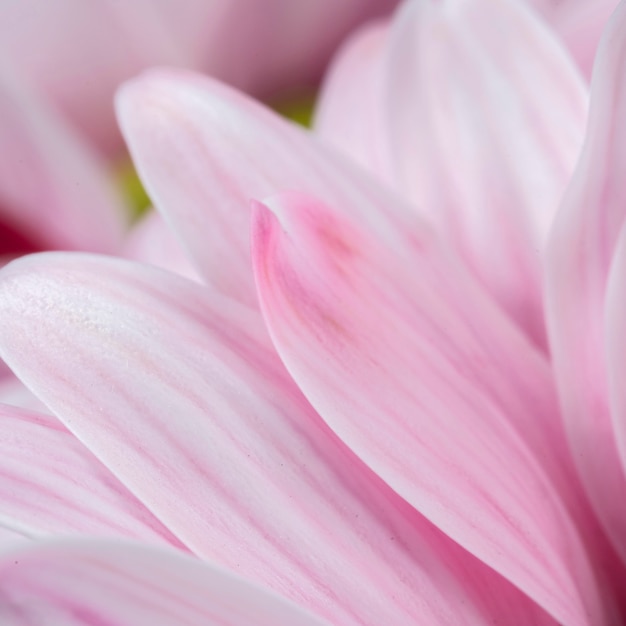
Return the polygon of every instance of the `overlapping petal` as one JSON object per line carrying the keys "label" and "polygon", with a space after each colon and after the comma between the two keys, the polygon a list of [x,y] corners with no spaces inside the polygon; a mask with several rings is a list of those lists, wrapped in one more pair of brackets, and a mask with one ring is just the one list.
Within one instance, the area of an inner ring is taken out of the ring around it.
{"label": "overlapping petal", "polygon": [[553,34],[521,2],[482,0],[414,0],[405,4],[393,19],[383,45],[368,58],[358,49],[364,46],[365,34],[346,49],[346,58],[338,61],[335,71],[341,77],[357,55],[361,73],[371,76],[359,82],[374,91],[378,106],[353,114],[343,104],[352,100],[353,84],[332,74],[322,102],[322,122],[330,117],[335,123],[320,125],[323,136],[332,136],[340,125],[355,134],[354,125],[360,125],[361,141],[356,142],[340,129],[341,146],[360,162],[372,158],[368,168],[388,178],[391,172],[395,186],[429,215],[496,299],[539,345],[545,346],[541,286],[541,253],[545,238],[580,149],[586,117],[586,88],[577,71]]}
{"label": "overlapping petal", "polygon": [[[553,620],[526,596],[439,531],[386,486],[337,439],[303,397],[276,356],[258,314],[199,285],[149,267],[84,255],[49,254],[19,260],[4,270],[1,291],[0,353],[21,376],[122,481],[192,550],[274,590],[336,623],[370,625],[419,622],[446,625],[494,623],[553,625]],[[566,624],[585,624],[582,618]]]}
{"label": "overlapping petal", "polygon": [[[124,226],[122,205],[108,178],[103,162],[33,93],[6,74],[0,72],[0,211],[0,219],[23,241],[21,248],[40,249],[73,249],[112,252],[118,250]],[[22,251],[9,249],[9,253]]]}
{"label": "overlapping petal", "polygon": [[[531,427],[532,415],[548,423],[555,407],[550,378],[543,361],[427,232],[420,233],[421,253],[418,265],[401,250],[391,250],[378,242],[375,234],[339,216],[316,200],[300,196],[283,196],[270,202],[277,218],[261,206],[257,213],[253,238],[255,272],[263,310],[278,351],[294,379],[331,428],[373,470],[440,529],[521,588],[562,624],[600,624],[603,619],[595,584],[576,530],[546,472],[511,421]],[[567,498],[567,485],[558,485]]]}
{"label": "overlapping petal", "polygon": [[564,43],[583,74],[586,78],[590,79],[599,41],[610,16],[617,7],[620,0],[595,0],[591,2],[587,0],[565,0],[550,15],[549,23]]}
{"label": "overlapping petal", "polygon": [[324,626],[323,622],[281,598],[215,567],[181,555],[153,550],[129,543],[99,542],[62,542],[56,541],[2,553],[0,559],[1,618],[5,626],[22,626],[35,623],[50,626],[91,626],[95,624],[111,626],[145,625],[158,626],[246,626],[253,624],[260,626]]}
{"label": "overlapping petal", "polygon": [[624,149],[626,134],[626,93],[623,78],[626,67],[626,8],[621,5],[611,22],[599,50],[592,83],[590,117],[585,145],[551,235],[547,267],[546,299],[551,351],[559,388],[562,408],[575,460],[590,498],[615,546],[626,562],[626,482],[623,465],[619,457],[608,401],[605,343],[605,308],[606,284],[617,237],[624,221],[626,202],[623,182],[626,176],[626,153]]}
{"label": "overlapping petal", "polygon": [[0,524],[31,536],[57,534],[103,535],[134,538],[181,547],[180,543],[60,422],[50,415],[0,404]]}
{"label": "overlapping petal", "polygon": [[374,225],[383,240],[393,246],[409,237],[414,219],[411,209],[389,199],[389,195],[354,166],[314,139],[306,131],[291,124],[257,103],[215,81],[188,73],[159,71],[149,73],[126,85],[118,96],[118,113],[123,131],[140,175],[155,205],[184,241],[203,276],[225,293],[246,303],[256,305],[256,296],[250,269],[249,244],[250,198],[261,198],[285,189],[313,193]]}

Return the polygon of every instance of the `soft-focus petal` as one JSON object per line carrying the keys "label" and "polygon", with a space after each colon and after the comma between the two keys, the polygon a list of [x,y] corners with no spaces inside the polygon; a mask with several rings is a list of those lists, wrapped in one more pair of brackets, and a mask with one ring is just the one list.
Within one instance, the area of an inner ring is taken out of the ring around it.
{"label": "soft-focus petal", "polygon": [[153,63],[189,63],[172,35],[172,29],[159,17],[155,2],[148,0],[135,0],[121,3],[114,0],[100,0],[96,2],[83,2],[79,0],[30,0],[26,3],[7,1],[0,3],[0,50],[3,60],[13,64],[23,80],[28,81],[43,94],[92,141],[107,152],[119,149],[120,141],[113,114],[112,100],[114,91],[121,81]]}
{"label": "soft-focus petal", "polygon": [[561,38],[586,78],[590,78],[597,49],[600,39],[611,13],[616,9],[620,0],[568,0],[563,2],[553,13],[549,21],[550,25]]}
{"label": "soft-focus petal", "polygon": [[343,46],[326,76],[316,107],[314,125],[315,134],[345,152],[361,165],[372,170],[382,180],[393,185],[394,179],[386,127],[382,122],[384,114],[383,53],[390,27],[386,21],[365,26],[354,34]]}
{"label": "soft-focus petal", "polygon": [[87,2],[80,0],[31,0],[27,2],[4,0],[0,4],[0,53],[17,67],[23,76],[36,86],[93,141],[106,151],[120,150],[120,139],[113,116],[112,97],[117,85],[149,66],[171,64],[200,69],[244,89],[267,96],[313,84],[319,77],[332,52],[347,32],[361,21],[387,12],[396,4],[396,0],[262,0],[133,0],[129,2],[106,0]]}
{"label": "soft-focus petal", "polygon": [[150,211],[128,234],[122,252],[122,256],[129,259],[153,265],[201,283],[199,275],[192,265],[188,255],[165,223],[162,216],[154,211]]}
{"label": "soft-focus petal", "polygon": [[622,464],[626,469],[626,387],[623,382],[626,368],[626,229],[623,228],[617,244],[614,258],[607,286],[605,342],[607,369],[610,397],[610,404],[612,419],[616,434],[618,449],[621,455]]}
{"label": "soft-focus petal", "polygon": [[313,626],[324,626],[322,621],[306,613],[294,605],[237,577],[191,558],[125,543],[75,541],[40,543],[27,548],[6,552],[0,556],[0,615],[4,626],[20,626],[38,624],[48,626],[173,626]]}
{"label": "soft-focus petal", "polygon": [[0,523],[8,524],[14,529],[21,529],[29,535],[62,534],[104,535],[134,538],[180,546],[179,542],[154,517],[55,417],[0,404]]}
{"label": "soft-focus petal", "polygon": [[[381,246],[374,235],[336,216],[314,199],[286,196],[271,202],[280,222],[265,208],[258,209],[253,239],[255,271],[263,309],[279,353],[304,393],[339,437],[398,493],[448,535],[524,590],[562,624],[602,624],[597,591],[577,533],[555,490],[520,435],[511,426],[505,414],[554,411],[549,377],[540,358],[455,266],[432,238],[422,232],[422,255],[419,266],[410,266],[404,253]],[[502,346],[506,346],[506,366],[502,360]]]}
{"label": "soft-focus petal", "polygon": [[22,531],[11,527],[8,523],[3,520],[0,520],[0,550],[5,550],[10,547],[25,543],[30,541],[31,537],[26,534]]}
{"label": "soft-focus petal", "polygon": [[18,261],[3,271],[0,351],[14,368],[135,494],[197,554],[220,563],[281,593],[336,623],[375,625],[413,623],[484,626],[491,623],[554,625],[552,620],[522,593],[435,528],[365,467],[329,430],[295,387],[271,346],[258,314],[196,285],[153,268],[96,257],[47,254]]}
{"label": "soft-focus petal", "polygon": [[256,294],[250,269],[249,246],[250,199],[262,197],[287,189],[313,193],[372,224],[389,244],[408,237],[414,219],[410,210],[389,200],[386,192],[369,180],[367,175],[315,140],[306,132],[242,95],[210,79],[184,72],[156,71],[147,74],[126,85],[118,96],[118,113],[121,125],[139,173],[154,204],[183,239],[201,272],[208,282],[234,298],[256,306]]}
{"label": "soft-focus petal", "polygon": [[120,245],[123,228],[123,213],[120,200],[113,189],[101,161],[34,93],[18,85],[15,80],[0,71],[0,204],[0,221],[5,222],[35,248],[72,249],[112,252]]}
{"label": "soft-focus petal", "polygon": [[553,34],[523,4],[510,0],[414,0],[405,5],[392,24],[387,57],[386,118],[398,187],[440,225],[478,278],[538,345],[545,346],[541,285],[541,254],[545,239],[580,150],[586,118],[586,88],[575,67]]}
{"label": "soft-focus petal", "polygon": [[551,351],[561,398],[561,403],[573,453],[588,494],[617,549],[626,562],[626,480],[615,442],[615,435],[608,406],[604,343],[604,314],[606,283],[615,244],[626,210],[625,180],[626,176],[626,84],[623,79],[626,71],[626,6],[620,5],[600,46],[592,83],[590,118],[586,143],[552,232],[547,263],[546,301]]}

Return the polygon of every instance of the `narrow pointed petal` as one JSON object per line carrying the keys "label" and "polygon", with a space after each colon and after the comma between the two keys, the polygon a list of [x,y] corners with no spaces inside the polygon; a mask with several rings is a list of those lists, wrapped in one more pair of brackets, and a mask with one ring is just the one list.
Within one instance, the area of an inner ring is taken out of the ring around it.
{"label": "narrow pointed petal", "polygon": [[165,223],[162,216],[155,211],[151,211],[129,232],[124,245],[122,256],[132,260],[153,265],[201,283],[199,275],[193,266],[186,252]]}
{"label": "narrow pointed petal", "polygon": [[2,591],[2,621],[7,626],[22,626],[35,623],[50,626],[126,626],[131,625],[169,626],[173,624],[191,626],[323,626],[323,622],[276,595],[267,592],[233,575],[191,558],[130,543],[76,541],[39,543],[28,548],[6,552],[0,556],[0,587]]}
{"label": "narrow pointed petal", "polygon": [[124,225],[122,205],[108,178],[104,164],[34,93],[30,92],[5,75],[0,73],[0,214],[0,220],[6,223],[34,247],[40,249],[79,249],[113,253],[120,246]]}
{"label": "narrow pointed petal", "polygon": [[207,281],[228,295],[256,307],[256,294],[250,268],[249,243],[250,199],[262,197],[287,189],[314,193],[375,225],[383,237],[407,239],[413,219],[410,209],[388,200],[387,193],[370,181],[367,175],[315,140],[303,129],[297,127],[257,103],[213,80],[189,73],[162,70],[150,72],[124,86],[118,94],[117,106],[121,127],[142,180],[156,207],[184,241],[199,270]]}
{"label": "narrow pointed petal", "polygon": [[179,542],[60,422],[51,416],[0,404],[0,520],[24,531],[29,535],[63,534],[103,535],[141,539],[149,542],[181,546]]}
{"label": "narrow pointed petal", "polygon": [[4,270],[1,287],[0,353],[77,435],[192,551],[277,591],[337,624],[366,625],[417,623],[482,626],[493,623],[554,626],[553,620],[524,594],[447,537],[389,489],[334,436],[297,389],[275,353],[258,313],[197,285],[147,266],[84,255],[47,254],[19,260]]}
{"label": "narrow pointed petal", "polygon": [[604,347],[606,282],[618,233],[624,221],[626,206],[623,182],[626,176],[626,155],[623,150],[626,137],[626,92],[623,79],[626,68],[626,7],[621,5],[611,22],[601,44],[592,82],[590,118],[585,146],[552,232],[547,263],[546,300],[551,352],[555,367],[562,408],[575,462],[590,498],[621,557],[626,563],[626,479],[615,441],[615,434],[609,409]]}
{"label": "narrow pointed petal", "polygon": [[545,347],[541,284],[541,254],[549,228],[581,148],[586,118],[586,88],[577,70],[553,34],[521,2],[482,0],[415,0],[406,4],[393,23],[387,54],[386,112],[393,162],[398,186],[436,221],[484,285],[538,345]]}
{"label": "narrow pointed petal", "polygon": [[[297,196],[284,196],[270,203],[281,223],[262,205],[257,215],[253,239],[255,271],[262,307],[280,355],[303,392],[338,436],[391,487],[444,532],[519,587],[563,625],[603,623],[597,593],[578,535],[551,482],[519,434],[512,428],[505,414],[550,409],[549,379],[542,379],[541,361],[506,323],[448,258],[432,237],[423,237],[420,265],[410,265],[402,250],[391,251],[378,243],[374,235],[338,217],[317,201]],[[502,361],[495,345],[506,346],[509,361]]]}

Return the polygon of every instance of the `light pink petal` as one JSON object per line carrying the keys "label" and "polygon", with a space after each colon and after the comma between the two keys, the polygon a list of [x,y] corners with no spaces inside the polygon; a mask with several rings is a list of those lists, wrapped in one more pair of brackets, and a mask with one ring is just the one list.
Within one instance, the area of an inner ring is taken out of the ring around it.
{"label": "light pink petal", "polygon": [[597,49],[602,33],[611,14],[619,4],[619,0],[566,0],[555,10],[549,22],[554,30],[561,38],[586,78],[590,78]]}
{"label": "light pink petal", "polygon": [[154,211],[150,211],[139,223],[134,226],[127,236],[122,253],[122,257],[156,266],[198,282],[202,282],[185,251],[165,223],[162,216]]}
{"label": "light pink petal", "polygon": [[0,219],[38,249],[73,249],[112,252],[119,247],[124,226],[122,205],[109,180],[104,164],[35,94],[20,86],[11,78],[0,72],[0,212]]}
{"label": "light pink petal", "polygon": [[2,591],[1,621],[8,626],[23,626],[27,624],[42,624],[54,626],[204,626],[323,626],[323,622],[276,595],[267,592],[233,575],[189,557],[147,548],[137,544],[87,541],[61,542],[37,543],[31,547],[4,553],[0,558],[0,587]]}
{"label": "light pink petal", "polygon": [[62,534],[100,535],[135,538],[147,541],[180,546],[179,542],[60,422],[51,416],[0,404],[0,523],[29,535]]}
{"label": "light pink petal", "polygon": [[626,330],[626,229],[622,228],[622,232],[617,244],[607,286],[605,325],[605,343],[610,405],[613,424],[615,429],[617,445],[621,458],[623,467],[626,468],[626,387],[623,382],[626,371],[625,355]]}
{"label": "light pink petal", "polygon": [[[265,0],[261,3],[256,0],[216,0],[204,4],[210,6],[210,13],[203,26],[203,35],[199,40],[204,49],[199,56],[203,60],[202,67],[209,74],[243,90],[267,97],[293,92],[306,87],[311,88],[317,84],[332,53],[352,29],[360,23],[387,13],[397,4],[397,0],[317,0],[313,2],[294,2],[290,0]],[[180,2],[170,0],[167,4],[174,21],[178,21]]]}
{"label": "light pink petal", "polygon": [[0,550],[5,550],[15,546],[29,542],[32,538],[25,532],[12,527],[6,522],[0,519]]}
{"label": "light pink petal", "polygon": [[205,279],[225,293],[248,304],[256,305],[256,295],[250,268],[249,245],[250,200],[286,189],[314,193],[370,223],[392,242],[409,237],[414,219],[411,210],[397,204],[366,175],[331,150],[312,139],[311,135],[246,97],[210,79],[189,73],[169,71],[153,71],[122,87],[117,103],[121,126],[140,175],[156,207],[184,241]]}
{"label": "light pink petal", "polygon": [[579,73],[553,34],[521,2],[485,0],[416,0],[406,3],[393,22],[387,53],[387,123],[398,187],[437,222],[484,285],[538,345],[545,346],[541,291],[541,253],[544,241],[581,147],[586,117],[586,89]]}
{"label": "light pink petal", "polygon": [[334,61],[327,75],[317,102],[314,125],[315,134],[344,152],[361,165],[375,173],[380,179],[390,184],[394,182],[387,132],[384,122],[384,51],[390,27],[386,21],[363,27],[346,42]]}
{"label": "light pink petal", "polygon": [[30,392],[13,374],[4,363],[0,362],[0,366],[3,370],[0,379],[0,403],[33,410],[44,413],[49,413],[45,405]]}
{"label": "light pink petal", "polygon": [[27,3],[8,1],[0,3],[0,52],[2,57],[15,65],[27,80],[36,86],[97,145],[110,153],[120,149],[120,139],[113,115],[112,96],[119,84],[145,68],[161,64],[172,64],[200,69],[238,86],[267,96],[314,85],[333,51],[348,31],[362,21],[388,11],[396,4],[396,0],[320,0],[313,2],[286,0],[136,0],[129,2],[106,0],[85,3],[80,0],[31,0]]}
{"label": "light pink petal", "polygon": [[[121,144],[113,113],[113,94],[118,84],[149,65],[157,63],[189,63],[174,35],[177,21],[164,22],[153,0],[136,0],[122,3],[111,0],[84,3],[80,0],[31,0],[27,2],[3,2],[0,6],[0,50],[3,60],[15,66],[21,77],[45,95],[56,108],[94,143],[107,152],[119,151]],[[197,2],[184,2],[178,4],[198,6]]]}
{"label": "light pink petal", "polygon": [[511,426],[505,414],[553,411],[549,382],[542,362],[455,265],[428,235],[422,237],[422,255],[419,266],[410,266],[403,251],[385,248],[368,232],[328,211],[320,202],[298,196],[285,196],[271,202],[281,222],[262,206],[258,209],[253,238],[255,270],[263,310],[278,350],[296,382],[335,433],[392,488],[453,539],[518,586],[562,624],[602,624],[597,592],[577,533],[554,488],[522,437]]}
{"label": "light pink petal", "polygon": [[563,412],[574,458],[590,498],[615,546],[626,562],[626,483],[624,471],[618,452],[609,409],[604,346],[604,314],[606,283],[617,237],[624,220],[626,201],[624,182],[626,175],[626,95],[623,78],[626,71],[626,8],[622,5],[615,15],[600,46],[592,84],[590,119],[586,143],[551,236],[547,266],[546,300],[551,352],[555,368]]}
{"label": "light pink petal", "polygon": [[284,595],[339,625],[424,624],[485,626],[492,623],[554,625],[554,621],[526,596],[443,534],[380,481],[331,432],[299,392],[273,350],[258,314],[192,283],[149,267],[94,256],[47,255],[22,259],[3,271],[0,323],[0,351],[20,375],[136,495],[196,554],[221,564]]}

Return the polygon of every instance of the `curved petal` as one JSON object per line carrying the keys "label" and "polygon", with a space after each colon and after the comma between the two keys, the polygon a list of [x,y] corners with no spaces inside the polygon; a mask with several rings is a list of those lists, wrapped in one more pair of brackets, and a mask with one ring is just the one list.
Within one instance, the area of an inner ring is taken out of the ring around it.
{"label": "curved petal", "polygon": [[587,0],[566,0],[554,12],[549,23],[563,41],[585,77],[590,79],[598,45],[605,27],[610,16],[619,4],[619,0],[595,0],[591,3]]}
{"label": "curved petal", "polygon": [[117,105],[120,123],[139,173],[156,207],[184,241],[204,278],[225,293],[247,304],[256,306],[256,295],[250,268],[249,245],[249,200],[288,189],[314,193],[371,223],[390,241],[408,238],[414,219],[411,210],[389,199],[387,193],[369,180],[368,176],[316,141],[304,130],[293,125],[257,103],[213,80],[189,73],[169,71],[153,71],[127,84],[118,94]]}
{"label": "curved petal", "polygon": [[25,532],[30,536],[46,534],[66,534],[103,535],[134,538],[177,546],[181,545],[145,507],[68,431],[54,418],[47,415],[0,404],[0,523]]}
{"label": "curved petal", "polygon": [[[33,410],[44,413],[50,413],[44,404],[39,400],[15,377],[7,367],[6,372],[3,371],[0,377],[0,403],[4,404]],[[0,362],[0,367],[6,368],[4,363]]]}
{"label": "curved petal", "polygon": [[538,345],[546,347],[541,288],[541,249],[582,145],[587,109],[587,90],[575,67],[552,33],[520,2],[508,0],[414,0],[406,4],[394,20],[387,50],[386,119],[397,186],[419,206],[423,207],[451,241],[477,277]]}
{"label": "curved petal", "polygon": [[622,559],[626,562],[626,480],[615,442],[615,435],[609,410],[604,347],[604,316],[606,282],[618,232],[624,221],[626,202],[623,182],[626,176],[626,89],[623,79],[626,68],[626,6],[620,5],[601,44],[592,82],[590,117],[586,143],[554,227],[548,252],[546,279],[546,305],[551,349],[564,417],[575,461],[590,499]]}
{"label": "curved petal", "polygon": [[20,260],[4,270],[1,289],[0,350],[17,372],[138,497],[195,552],[281,593],[336,624],[365,625],[417,623],[482,626],[492,623],[554,625],[553,621],[531,600],[436,529],[365,467],[329,430],[300,393],[276,356],[258,314],[201,287],[150,267],[97,257],[49,254]]}
{"label": "curved petal", "polygon": [[368,25],[359,30],[345,43],[333,62],[317,100],[313,127],[316,135],[346,153],[359,164],[375,173],[383,181],[392,185],[394,178],[385,127],[383,123],[384,114],[383,71],[383,54],[390,28],[387,21]]}
{"label": "curved petal", "polygon": [[113,253],[120,246],[124,225],[122,205],[110,182],[103,162],[65,126],[59,118],[33,93],[20,86],[11,78],[0,72],[0,212],[0,218],[34,246],[40,249],[74,249]]}
{"label": "curved petal", "polygon": [[[20,79],[32,85],[47,98],[49,102],[89,140],[107,153],[117,152],[122,145],[113,114],[112,99],[117,85],[149,65],[159,63],[190,63],[178,40],[172,36],[179,21],[172,20],[167,25],[159,15],[158,2],[151,0],[138,0],[128,3],[105,0],[87,4],[79,0],[31,0],[28,4],[17,2],[3,2],[0,6],[0,49],[3,59],[13,60]],[[179,14],[186,14],[190,5],[199,8],[200,2],[184,2]]]}
{"label": "curved petal", "polygon": [[3,553],[0,557],[0,587],[2,591],[2,621],[7,626],[21,626],[35,623],[50,626],[92,626],[96,624],[111,626],[145,625],[158,626],[184,625],[193,626],[323,626],[323,622],[281,598],[215,567],[184,556],[150,549],[136,544],[87,541],[61,542],[37,543],[31,547]]}
{"label": "curved petal", "polygon": [[272,201],[272,208],[280,217],[280,222],[261,206],[257,214],[253,237],[255,272],[263,310],[278,351],[299,386],[330,427],[370,467],[400,495],[449,536],[511,581],[563,624],[602,624],[598,594],[577,532],[540,464],[504,414],[553,411],[549,378],[544,378],[541,360],[504,321],[430,237],[423,237],[420,266],[408,266],[406,254],[380,245],[374,235],[338,217],[316,200],[288,195]]}
{"label": "curved petal", "polygon": [[0,521],[0,550],[6,550],[23,543],[28,542],[32,539],[28,534],[21,530],[14,528],[5,522]]}

